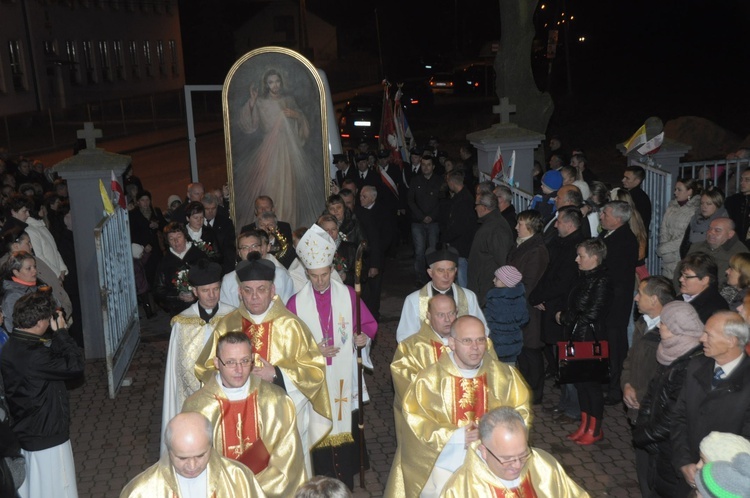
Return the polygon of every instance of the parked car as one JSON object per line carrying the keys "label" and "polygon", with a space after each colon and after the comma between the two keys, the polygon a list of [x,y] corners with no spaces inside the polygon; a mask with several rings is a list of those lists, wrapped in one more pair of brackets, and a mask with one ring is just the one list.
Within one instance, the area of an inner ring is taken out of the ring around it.
{"label": "parked car", "polygon": [[429,85],[433,94],[453,94],[456,86],[455,81],[455,74],[451,73],[435,73],[429,80]]}
{"label": "parked car", "polygon": [[357,95],[347,102],[339,118],[339,133],[343,141],[358,141],[362,139],[371,140],[378,140],[381,125],[382,103],[382,97],[363,95]]}

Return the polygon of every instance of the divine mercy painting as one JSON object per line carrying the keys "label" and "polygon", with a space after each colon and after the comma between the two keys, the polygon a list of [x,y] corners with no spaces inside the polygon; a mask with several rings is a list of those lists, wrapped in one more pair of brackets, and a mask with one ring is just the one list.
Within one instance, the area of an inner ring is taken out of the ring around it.
{"label": "divine mercy painting", "polygon": [[254,200],[263,194],[273,200],[275,212],[279,220],[287,222],[294,228],[312,225],[324,209],[328,190],[330,162],[328,155],[328,143],[326,113],[326,95],[319,74],[309,61],[294,51],[277,47],[265,47],[248,53],[235,63],[228,75],[223,88],[223,104],[228,173],[232,202],[232,214],[238,229],[254,221]]}

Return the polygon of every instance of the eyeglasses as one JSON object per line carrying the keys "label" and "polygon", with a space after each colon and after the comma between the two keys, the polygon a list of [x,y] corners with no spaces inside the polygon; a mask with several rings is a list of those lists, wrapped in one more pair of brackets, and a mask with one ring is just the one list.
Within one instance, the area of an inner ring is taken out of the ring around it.
{"label": "eyeglasses", "polygon": [[489,454],[493,457],[504,467],[509,467],[517,462],[522,466],[530,459],[533,455],[529,449],[522,455],[517,457],[506,459],[497,457],[486,445],[483,445]]}
{"label": "eyeglasses", "polygon": [[226,362],[222,360],[217,355],[217,358],[222,365],[226,367],[233,368],[240,365],[243,369],[249,367],[252,363],[252,358],[245,358],[239,361],[235,360],[230,360]]}
{"label": "eyeglasses", "polygon": [[482,344],[486,344],[486,336],[481,338],[474,339],[470,338],[464,338],[462,339],[454,338],[455,341],[463,345],[468,347],[473,345],[474,343],[478,346]]}
{"label": "eyeglasses", "polygon": [[448,274],[452,274],[458,271],[456,267],[452,267],[450,268],[434,268],[433,271],[441,275]]}
{"label": "eyeglasses", "polygon": [[693,279],[695,279],[702,278],[696,275],[687,275],[683,273],[681,273],[681,277],[679,278],[682,278],[686,280]]}

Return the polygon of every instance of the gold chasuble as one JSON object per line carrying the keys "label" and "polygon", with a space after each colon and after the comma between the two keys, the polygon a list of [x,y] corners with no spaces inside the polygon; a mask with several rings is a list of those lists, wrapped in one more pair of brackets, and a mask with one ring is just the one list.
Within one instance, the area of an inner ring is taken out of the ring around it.
{"label": "gold chasuble", "polygon": [[[456,304],[456,311],[458,317],[470,314],[469,313],[469,304],[463,288],[454,284],[452,287],[454,293],[453,297]],[[428,302],[432,296],[429,289],[433,286],[430,282],[419,290],[419,314],[420,320],[427,316]]]}
{"label": "gold chasuble", "polygon": [[[205,496],[209,498],[262,498],[266,496],[250,470],[246,467],[232,460],[223,457],[212,448],[207,467],[207,488]],[[182,498],[176,474],[166,454],[158,462],[137,476],[127,484],[120,494],[120,498]]]}
{"label": "gold chasuble", "polygon": [[[437,363],[427,367],[416,377],[404,396],[402,410],[405,421],[393,466],[399,461],[402,473],[392,471],[385,491],[386,498],[418,498],[431,475],[436,462],[456,430],[479,420],[484,413],[501,406],[510,406],[518,410],[529,426],[531,416],[529,388],[516,369],[496,360],[486,353],[480,366],[473,378],[464,378],[454,363],[450,353],[442,353]],[[464,461],[461,456],[461,461],[456,463],[456,468]]]}
{"label": "gold chasuble", "polygon": [[303,453],[308,472],[312,472],[308,451],[329,433],[332,425],[328,391],[325,376],[325,361],[309,329],[298,317],[287,310],[278,296],[274,296],[272,303],[261,324],[256,323],[243,306],[230,313],[216,324],[212,338],[208,341],[200,355],[195,367],[196,375],[204,383],[208,382],[216,373],[213,362],[219,337],[229,331],[242,331],[250,338],[253,345],[253,353],[263,358],[281,371],[287,393],[292,399],[297,410],[297,424],[303,446]]}
{"label": "gold chasuble", "polygon": [[239,461],[250,468],[267,496],[283,498],[293,495],[296,490],[306,479],[304,468],[301,464],[303,460],[302,447],[295,423],[296,417],[294,404],[281,388],[251,375],[248,381],[248,397],[242,400],[230,401],[219,384],[218,375],[214,374],[202,388],[186,400],[183,410],[201,413],[211,422],[213,428],[214,448],[228,458]]}
{"label": "gold chasuble", "polygon": [[479,441],[471,444],[464,464],[447,482],[440,497],[445,498],[580,498],[590,497],[588,493],[572,480],[553,456],[541,449],[531,449],[532,456],[527,462],[520,478],[520,484],[514,488],[508,488],[489,468],[486,463],[477,452]]}

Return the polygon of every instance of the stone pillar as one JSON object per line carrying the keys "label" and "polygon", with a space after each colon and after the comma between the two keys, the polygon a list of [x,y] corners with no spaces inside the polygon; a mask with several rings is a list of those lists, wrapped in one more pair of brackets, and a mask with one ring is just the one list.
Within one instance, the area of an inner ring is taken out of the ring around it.
{"label": "stone pillar", "polygon": [[106,354],[103,330],[102,301],[100,293],[94,229],[103,218],[104,209],[100,192],[99,183],[100,179],[110,193],[111,177],[112,171],[122,184],[121,176],[131,161],[131,157],[108,152],[95,147],[90,142],[89,147],[55,165],[54,169],[67,181],[69,193],[80,295],[83,333],[85,344],[85,355],[87,359],[103,358]]}
{"label": "stone pillar", "polygon": [[489,175],[495,160],[498,146],[501,148],[504,164],[508,166],[512,153],[516,151],[516,156],[514,172],[514,179],[520,189],[529,193],[533,192],[532,170],[534,161],[534,152],[546,137],[542,134],[522,128],[512,123],[495,124],[490,128],[470,133],[465,136],[477,150],[478,170]]}

